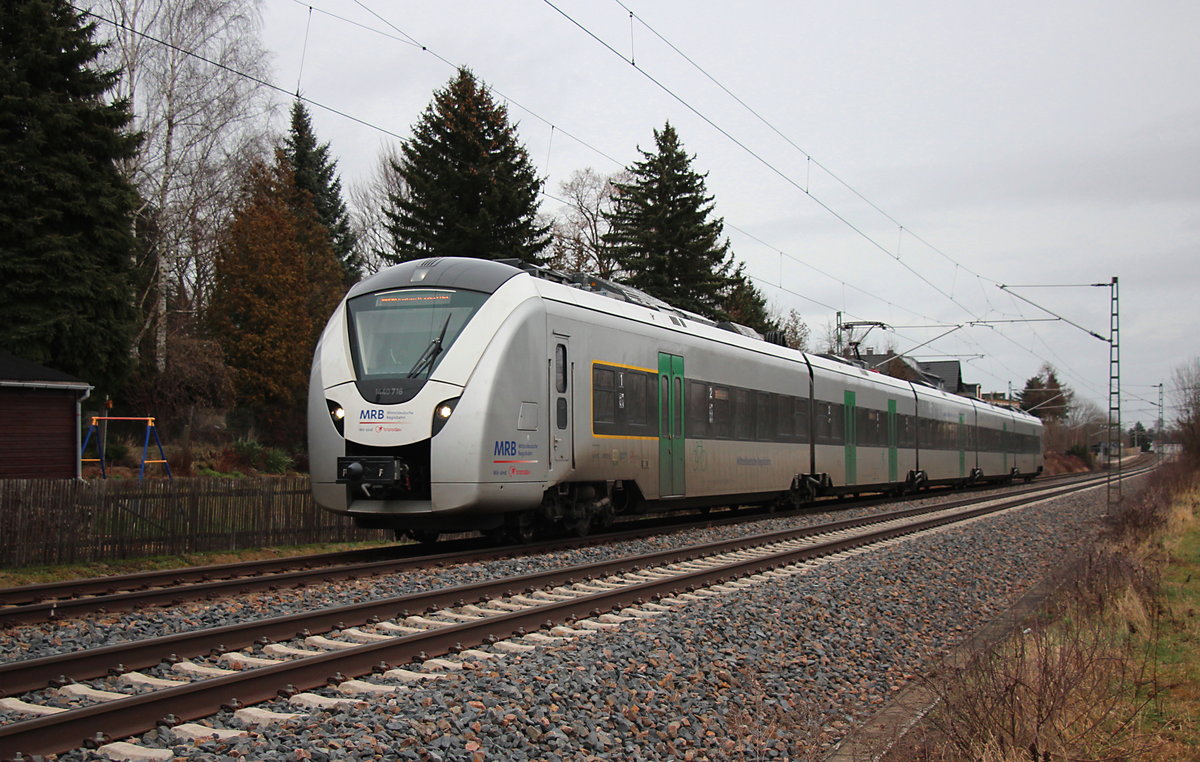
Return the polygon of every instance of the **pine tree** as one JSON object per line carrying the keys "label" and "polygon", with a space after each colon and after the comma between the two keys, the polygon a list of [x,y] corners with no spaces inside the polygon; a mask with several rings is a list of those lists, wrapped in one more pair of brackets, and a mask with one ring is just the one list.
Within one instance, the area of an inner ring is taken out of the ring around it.
{"label": "pine tree", "polygon": [[629,284],[675,306],[716,319],[725,319],[725,300],[736,285],[729,241],[723,238],[723,219],[710,219],[713,209],[713,197],[707,194],[705,176],[695,172],[674,128],[668,122],[661,131],[654,130],[655,151],[641,151],[643,159],[627,169],[633,181],[616,184],[617,193],[613,211],[606,215],[611,228],[603,238],[611,247]]}
{"label": "pine tree", "polygon": [[296,186],[310,193],[319,219],[329,232],[330,244],[344,271],[346,285],[351,285],[361,279],[363,266],[362,260],[357,250],[357,237],[351,227],[350,217],[343,199],[341,181],[337,173],[336,161],[330,157],[330,144],[317,142],[308,111],[299,99],[292,105],[290,130],[285,139],[284,153],[294,169]]}
{"label": "pine tree", "polygon": [[118,73],[94,68],[102,47],[91,41],[95,30],[64,0],[16,0],[5,3],[0,33],[0,348],[90,381],[104,393],[116,393],[128,373],[136,317],[131,278],[134,243],[132,221],[138,197],[117,166],[134,155],[139,139],[128,131],[130,116],[126,102],[105,103],[105,95],[117,83]]}
{"label": "pine tree", "polygon": [[290,162],[280,151],[273,166],[258,162],[249,167],[244,195],[217,256],[213,290],[208,311],[210,328],[220,343],[231,371],[237,404],[253,414],[257,424],[269,440],[286,446],[302,439],[307,384],[312,355],[324,324],[343,292],[343,274],[308,191],[297,188]]}
{"label": "pine tree", "polygon": [[536,217],[541,186],[526,150],[518,141],[515,127],[509,122],[507,108],[495,102],[482,82],[468,69],[462,68],[446,88],[435,92],[433,101],[413,129],[413,138],[402,145],[401,159],[392,165],[406,192],[390,195],[386,213],[393,251],[381,253],[388,261],[399,262],[430,256],[455,256],[494,259],[514,258],[533,263],[542,263],[540,253],[549,245],[548,226],[538,224]]}

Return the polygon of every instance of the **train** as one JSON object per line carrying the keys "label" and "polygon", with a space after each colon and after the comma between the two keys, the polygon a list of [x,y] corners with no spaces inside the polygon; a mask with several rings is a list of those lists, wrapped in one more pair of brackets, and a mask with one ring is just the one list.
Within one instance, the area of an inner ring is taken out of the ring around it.
{"label": "train", "polygon": [[473,531],[513,542],[545,533],[583,534],[611,523],[617,515],[737,505],[800,505],[825,495],[912,492],[933,486],[1030,480],[1042,471],[1042,426],[1036,417],[771,342],[744,327],[713,322],[614,281],[510,261],[446,257],[410,261],[381,270],[351,287],[328,321],[315,350],[307,407],[312,493],[317,504],[366,528],[384,528],[428,543],[443,533]]}

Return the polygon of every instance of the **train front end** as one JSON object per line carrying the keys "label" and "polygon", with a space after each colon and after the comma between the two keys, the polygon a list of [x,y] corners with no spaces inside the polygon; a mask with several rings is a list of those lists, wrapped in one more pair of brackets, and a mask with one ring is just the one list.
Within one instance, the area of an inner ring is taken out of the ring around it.
{"label": "train front end", "polygon": [[495,394],[495,354],[512,355],[511,334],[525,333],[520,313],[530,312],[528,291],[517,284],[495,294],[522,271],[500,263],[468,259],[439,258],[411,262],[386,269],[353,287],[330,319],[316,349],[311,375],[308,409],[309,456],[314,499],[323,508],[352,517],[360,527],[393,529],[419,538],[488,524],[479,515],[499,514],[513,503],[540,498],[541,483],[522,489],[519,484],[491,485],[481,462],[490,464],[486,450],[499,437],[487,412]]}

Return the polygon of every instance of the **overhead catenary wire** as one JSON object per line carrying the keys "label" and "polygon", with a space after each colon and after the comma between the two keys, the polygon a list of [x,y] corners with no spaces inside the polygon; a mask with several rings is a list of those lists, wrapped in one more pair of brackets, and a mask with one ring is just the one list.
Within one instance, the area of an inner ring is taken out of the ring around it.
{"label": "overhead catenary wire", "polygon": [[[632,10],[621,0],[613,0],[662,42],[742,107],[760,122],[803,156],[810,171],[813,164],[823,172],[898,228],[898,235],[906,232],[928,248],[980,280],[995,284],[995,280],[981,275],[906,228],[901,222],[802,147],[753,107],[726,86],[703,67]],[[807,177],[804,186],[805,192],[811,186]],[[899,242],[897,242],[896,257],[899,257]]]}
{"label": "overhead catenary wire", "polygon": [[[835,173],[815,159],[805,150],[731,90],[718,80],[703,67],[643,19],[635,14],[622,0],[613,0],[621,7],[666,45],[762,123],[805,157],[807,167],[811,168],[814,163],[823,171],[885,218],[897,226],[897,243],[894,258],[900,260],[899,254],[905,228],[898,220]],[[954,258],[919,235],[909,230],[910,236],[951,263],[955,266],[955,275],[961,269],[975,277],[976,281],[981,287],[981,292],[989,309],[993,309],[987,289],[983,287],[986,281],[995,287],[1004,288],[994,279],[986,278],[977,272],[959,262]],[[953,296],[953,287],[949,295],[940,289],[936,289],[959,307],[964,307]],[[1034,336],[1049,350],[1057,357],[1050,346],[1045,342],[1035,329]],[[809,177],[806,178],[803,188],[805,193],[809,194]],[[568,16],[567,18],[578,26],[584,28]],[[543,1],[558,10],[549,0]],[[599,40],[596,36],[585,29],[593,38]],[[984,321],[977,320],[970,322],[980,324]],[[1018,313],[1024,317],[1023,311],[1018,308]],[[1088,331],[1092,335],[1102,339],[1095,333]],[[651,81],[658,82],[651,77]],[[630,59],[631,64],[635,63]]]}
{"label": "overhead catenary wire", "polygon": [[[88,14],[116,27],[139,35],[156,43],[173,49],[183,54],[191,56],[208,64],[255,82],[260,85],[277,92],[296,97],[302,101],[314,107],[400,140],[406,139],[404,136],[381,126],[360,118],[340,109],[327,105],[312,98],[304,96],[297,96],[261,78],[244,73],[194,52],[183,49],[166,41],[158,39],[153,36],[119,23],[87,10],[76,8],[79,12]],[[355,26],[406,44],[428,53],[450,66],[456,66],[448,60],[430,49],[405,32],[376,14],[372,13],[403,37],[398,37],[366,25],[330,13],[297,0],[297,4],[305,8],[311,16],[313,12],[325,14]],[[495,93],[527,113],[551,127],[551,132],[562,132],[578,144],[592,151],[618,166],[622,165],[611,156],[547,119],[501,93],[490,88]],[[822,271],[817,268],[812,268],[828,277],[832,277],[844,286],[842,288],[851,288],[894,309],[898,309],[918,315],[920,314],[861,288]],[[783,284],[771,284],[759,278],[755,278],[760,282],[776,287],[785,292],[832,310],[832,306],[783,286]],[[951,294],[946,294],[945,291],[914,271],[906,262],[900,263],[955,304],[970,314],[976,314],[956,300]],[[866,240],[885,253],[889,253],[886,248],[851,224],[847,223],[849,227],[857,232]],[[813,267],[802,260],[775,247],[769,247],[790,259],[807,267]],[[823,200],[814,198],[814,201],[827,210],[836,218],[843,220],[842,216],[827,206]],[[565,200],[543,191],[543,196],[562,204],[568,204]],[[909,231],[910,236],[920,240],[919,237]],[[806,166],[811,165],[811,161],[806,157]],[[798,183],[789,179],[790,183],[799,187]],[[369,11],[365,4],[359,2],[358,4]],[[754,237],[760,243],[768,246],[770,245]],[[972,343],[978,346],[978,342],[971,339]],[[933,319],[926,316],[920,316],[924,319]],[[971,273],[982,279],[977,273]],[[637,65],[631,60],[631,65]],[[806,190],[806,195],[812,196]],[[672,93],[672,97],[679,98]],[[891,258],[896,258],[893,254]]]}
{"label": "overhead catenary wire", "polygon": [[[489,89],[501,97],[509,101],[527,113],[543,122],[551,127],[551,136],[556,129],[570,137],[578,143],[586,147],[607,159],[617,166],[623,166],[620,162],[610,156],[606,153],[579,138],[564,131],[551,121],[531,110],[523,106],[497,90],[489,86]],[[430,53],[437,59],[450,66],[456,66],[451,61],[417,41],[414,37],[405,32],[390,21],[365,4],[362,0],[355,0],[356,4],[381,22],[398,33],[404,36],[404,42],[419,47],[422,51]],[[895,303],[869,293],[860,288],[835,277],[798,258],[777,249],[779,251],[790,259],[814,270],[843,284],[843,286],[847,286],[878,300],[891,307],[904,310],[912,314],[916,314],[923,319],[934,320],[918,313],[914,313],[910,310]],[[767,281],[758,280],[778,288],[786,292],[820,305],[836,311],[836,309],[819,301],[810,298],[789,289],[784,288],[782,283],[778,284],[772,284]],[[766,246],[770,247],[770,245],[760,239],[733,225],[727,223],[727,227],[736,230]],[[854,226],[828,207],[819,199],[815,199],[817,203],[826,208],[837,217],[846,221],[852,229]],[[632,54],[632,42],[630,59],[626,59],[619,53],[606,44],[607,47],[619,56],[628,61],[636,67]],[[543,195],[566,205],[566,202],[543,191]],[[334,14],[328,14],[338,19],[342,18]],[[298,0],[293,0],[299,4],[303,4]],[[351,22],[359,26],[363,26],[355,22]],[[734,139],[726,133],[725,133],[730,139]],[[675,96],[682,104],[682,100]],[[371,27],[363,27],[369,29]],[[883,249],[886,253],[890,253]]]}
{"label": "overhead catenary wire", "polygon": [[[901,264],[905,268],[936,291],[977,320],[981,317],[962,304],[953,297],[898,257],[877,241],[872,238],[819,198],[810,193],[807,187],[803,188],[784,173],[765,160],[747,146],[705,116],[643,69],[637,66],[631,50],[631,56],[627,59],[618,51],[568,15],[548,0],[543,0],[546,4],[598,42],[613,54],[630,64],[649,80],[682,105],[769,168],[790,184],[802,190],[820,206],[878,249]],[[456,66],[452,62],[419,42],[394,24],[370,8],[361,0],[355,0],[355,3],[393,30],[404,36],[406,42],[417,47],[450,66]],[[618,167],[624,165],[599,149],[574,135],[561,129],[557,128],[573,140],[607,159]],[[832,309],[830,305],[787,288],[780,284],[773,284],[760,278],[756,278],[759,282],[776,287],[785,292],[827,308]],[[976,276],[979,283],[983,285],[983,277],[966,267],[961,265],[944,253],[934,247],[918,235],[908,231],[910,236],[954,263]],[[491,87],[492,92],[509,101],[527,113],[552,127],[558,127],[554,123],[499,92]],[[844,286],[852,288],[879,300],[890,306],[912,312],[908,309],[900,306],[892,302],[873,295],[840,279],[836,279]],[[823,171],[832,176],[836,176],[806,153],[806,166],[816,163]],[[871,201],[843,182],[840,178],[836,178],[871,206],[875,206]],[[810,267],[808,263],[790,255],[786,255],[792,260]],[[543,195],[565,204],[566,202],[542,191]],[[992,308],[985,289],[983,293],[986,304]],[[997,374],[987,373],[999,381],[1005,380]],[[1043,362],[1049,362],[1043,358],[1034,354],[1035,357]],[[879,210],[883,215],[888,216],[885,211]],[[304,4],[299,0],[293,0],[299,4]],[[924,319],[932,319],[924,316],[920,316]],[[760,239],[755,239],[768,246]],[[333,14],[329,14],[337,18],[341,18]],[[362,27],[356,22],[350,22]],[[897,222],[898,227],[904,227]],[[734,226],[729,226],[734,229],[739,229]],[[979,342],[973,342],[977,347]],[[782,253],[782,249],[775,249]],[[1012,342],[1019,347],[1018,343]],[[367,29],[372,28],[363,26]]]}
{"label": "overhead catenary wire", "polygon": [[[970,323],[984,324],[983,318],[901,259],[899,255],[899,241],[895,253],[889,252],[886,247],[877,241],[810,192],[808,181],[803,186],[751,149],[642,68],[631,58],[627,59],[618,51],[590,30],[549,0],[542,1],[614,55],[628,63],[651,82],[717,131],[791,185],[803,192],[837,219],[882,252],[887,254],[907,270],[974,319]],[[991,301],[984,286],[986,281],[997,287],[1001,286],[996,280],[986,278],[958,261],[920,236],[908,230],[910,236],[954,265],[974,276],[981,287],[986,304],[992,309]],[[815,163],[878,212],[897,225],[900,238],[906,232],[904,226],[867,198],[817,162],[780,132],[782,137],[805,155],[807,167]],[[777,129],[716,80],[655,30],[639,18],[643,25],[757,117],[778,133]],[[1022,347],[1044,363],[1050,364],[1048,360]],[[1059,357],[1059,364],[1064,372],[1069,371]],[[1017,347],[1021,345],[1009,337],[1003,336]],[[1001,335],[994,326],[988,326]],[[1019,309],[1017,313],[1025,317]],[[1073,372],[1071,376],[1079,378]],[[617,0],[624,8],[629,9]],[[1091,387],[1085,380],[1085,385]]]}
{"label": "overhead catenary wire", "polygon": [[973,317],[979,318],[976,314],[895,254],[824,201],[718,124],[633,61],[627,58],[609,44],[549,0],[542,1],[613,54],[634,67],[639,73],[681,105],[721,134],[777,176],[800,191],[874,247],[898,263],[921,281]]}

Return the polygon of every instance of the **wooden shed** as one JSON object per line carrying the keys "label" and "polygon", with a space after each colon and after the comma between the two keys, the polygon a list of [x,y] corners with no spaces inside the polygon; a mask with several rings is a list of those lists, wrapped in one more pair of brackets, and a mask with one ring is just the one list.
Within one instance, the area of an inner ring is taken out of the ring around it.
{"label": "wooden shed", "polygon": [[80,403],[91,394],[93,386],[69,375],[0,351],[0,478],[19,479],[50,478],[76,478],[80,476]]}

